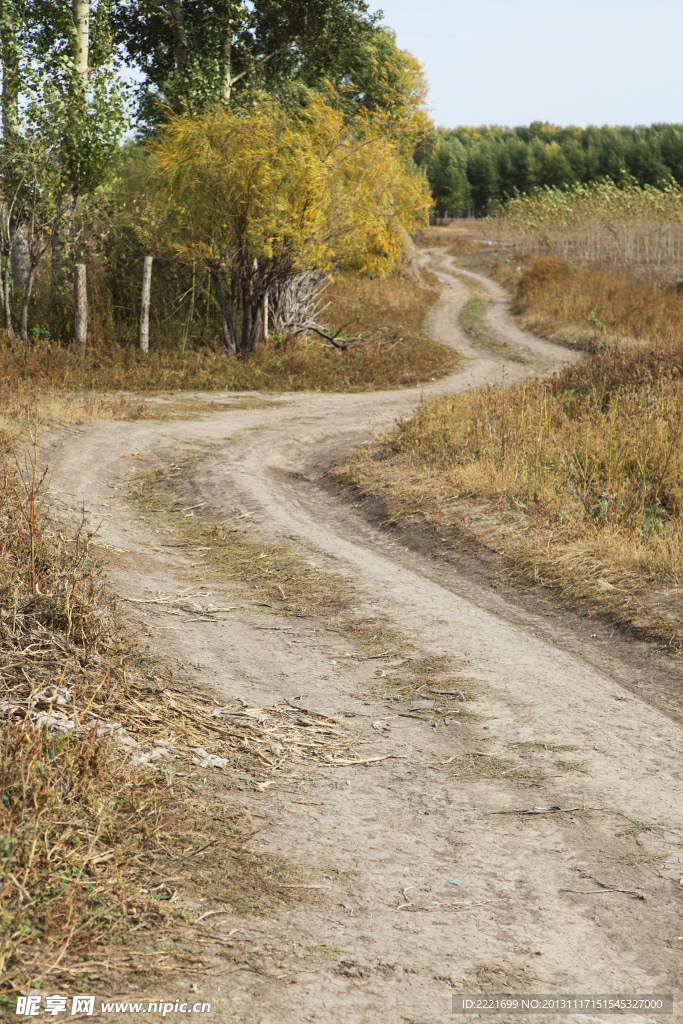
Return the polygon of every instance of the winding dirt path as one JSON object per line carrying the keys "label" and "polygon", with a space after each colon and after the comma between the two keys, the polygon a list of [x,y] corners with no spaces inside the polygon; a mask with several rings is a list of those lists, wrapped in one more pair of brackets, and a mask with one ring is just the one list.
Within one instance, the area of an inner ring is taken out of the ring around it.
{"label": "winding dirt path", "polygon": [[[73,511],[84,503],[104,542],[116,549],[110,571],[115,589],[131,597],[181,591],[189,562],[138,523],[114,486],[145,467],[132,453],[158,460],[193,451],[195,457],[181,487],[212,521],[241,508],[263,540],[297,540],[314,563],[346,575],[364,592],[362,611],[397,624],[416,645],[412,656],[446,656],[480,687],[475,718],[437,728],[403,715],[376,688],[400,659],[366,660],[336,636],[315,631],[316,622],[236,608],[220,621],[179,624],[162,605],[138,613],[151,646],[178,660],[203,684],[260,706],[299,696],[304,706],[346,720],[366,757],[394,755],[367,768],[321,769],[302,787],[280,785],[244,798],[262,829],[255,842],[310,869],[325,888],[320,902],[296,905],[273,920],[217,918],[216,935],[234,931],[272,957],[272,972],[216,972],[196,984],[201,997],[214,1003],[212,1021],[257,1024],[434,1024],[451,1020],[451,996],[487,988],[502,992],[525,984],[531,993],[680,993],[683,944],[681,727],[678,720],[630,693],[632,667],[613,658],[608,672],[594,668],[587,631],[568,650],[543,620],[442,563],[404,547],[322,486],[322,474],[337,457],[415,407],[420,390],[353,395],[297,394],[251,396],[211,395],[223,408],[190,419],[81,425],[52,436],[44,453],[56,468],[52,493]],[[430,395],[524,375],[525,367],[472,347],[457,327],[458,312],[470,294],[442,253],[423,256],[448,286],[429,326],[434,339],[455,346],[464,355],[462,371],[421,390]],[[492,295],[489,327],[528,355],[527,372],[546,373],[575,355],[516,330],[499,295]],[[471,763],[513,760],[534,769],[466,780],[454,778],[449,767],[463,757]],[[501,813],[554,806],[571,813]],[[672,1020],[654,1013],[631,1020]],[[502,1014],[500,1022],[526,1018]]]}

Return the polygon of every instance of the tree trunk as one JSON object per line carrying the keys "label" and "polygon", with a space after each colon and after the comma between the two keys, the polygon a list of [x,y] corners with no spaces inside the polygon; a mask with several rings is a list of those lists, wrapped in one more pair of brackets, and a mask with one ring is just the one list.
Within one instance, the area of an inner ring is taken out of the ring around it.
{"label": "tree trunk", "polygon": [[246,355],[256,351],[261,336],[262,324],[263,301],[267,291],[265,268],[259,268],[258,260],[253,260],[248,269],[243,268],[240,281],[241,291],[242,320],[239,350],[241,355]]}
{"label": "tree trunk", "polygon": [[55,222],[51,243],[51,290],[53,298],[64,292],[67,286],[69,265],[70,243],[73,236],[73,225],[75,214],[76,196],[69,191],[59,216]]}
{"label": "tree trunk", "polygon": [[[13,5],[9,0],[0,0],[0,63],[2,67],[2,95],[1,99],[2,121],[2,143],[4,159],[3,173],[8,191],[11,191],[11,183],[14,173],[12,158],[16,153],[18,112],[19,108],[19,48],[17,42],[17,33]],[[13,326],[10,306],[11,286],[17,279],[16,269],[14,263],[14,243],[11,233],[17,229],[11,211],[4,205],[2,213],[4,223],[3,232],[3,254],[7,257],[2,278],[2,308],[9,340],[13,342],[16,338]]]}
{"label": "tree trunk", "polygon": [[149,350],[149,327],[150,299],[152,272],[153,256],[145,256],[143,266],[142,292],[139,345],[140,350],[146,354]]}
{"label": "tree trunk", "polygon": [[89,33],[90,5],[89,0],[72,0],[72,16],[75,32],[72,50],[72,57],[76,73],[79,79],[78,84],[83,90],[87,84],[89,61]]}
{"label": "tree trunk", "polygon": [[74,343],[77,348],[85,352],[87,342],[88,311],[86,277],[86,264],[74,264]]}
{"label": "tree trunk", "polygon": [[25,287],[22,303],[21,318],[21,338],[25,345],[29,346],[28,321],[28,311],[33,289],[35,277],[37,270],[37,266],[29,265],[29,272]]}
{"label": "tree trunk", "polygon": [[7,0],[0,0],[0,41],[2,56],[2,101],[3,141],[6,151],[10,148],[12,142],[15,138],[18,114],[19,80],[19,49],[17,45],[15,20],[11,2]]}
{"label": "tree trunk", "polygon": [[[90,0],[72,0],[72,20],[74,28],[71,51],[74,70],[70,94],[70,121],[75,124],[83,107],[89,74],[89,44]],[[74,258],[71,252],[78,191],[77,181],[67,180],[65,184],[65,199],[61,213],[56,222],[52,238],[51,267],[52,274],[51,283],[53,297],[65,289],[67,282],[67,269],[70,258]]]}
{"label": "tree trunk", "polygon": [[9,259],[8,257],[3,278],[3,302],[5,318],[5,325],[9,342],[13,344],[16,340],[16,333],[13,326],[11,304]]}
{"label": "tree trunk", "polygon": [[12,243],[11,254],[11,262],[12,284],[13,288],[23,289],[28,282],[30,271],[30,255],[28,245],[28,227],[25,223],[17,227]]}
{"label": "tree trunk", "polygon": [[236,350],[235,340],[232,334],[222,286],[221,284],[219,271],[211,269],[210,273],[214,283],[221,314],[221,324],[223,340],[226,347],[234,354]]}
{"label": "tree trunk", "polygon": [[229,27],[228,32],[223,41],[221,49],[225,65],[223,74],[222,95],[222,101],[226,107],[229,106],[231,98],[232,80],[231,70],[232,68],[231,58],[232,44],[232,31]]}
{"label": "tree trunk", "polygon": [[263,298],[262,307],[262,338],[264,343],[269,342],[269,300],[268,293],[267,290]]}
{"label": "tree trunk", "polygon": [[171,0],[168,4],[168,11],[171,21],[171,27],[174,39],[173,53],[175,58],[176,68],[184,82],[184,91],[187,102],[191,105],[191,70],[187,52],[187,36],[184,15],[181,4],[175,0]]}
{"label": "tree trunk", "polygon": [[246,355],[252,353],[257,349],[261,328],[261,319],[262,303],[259,299],[246,302],[243,309],[242,330],[241,335],[240,354]]}

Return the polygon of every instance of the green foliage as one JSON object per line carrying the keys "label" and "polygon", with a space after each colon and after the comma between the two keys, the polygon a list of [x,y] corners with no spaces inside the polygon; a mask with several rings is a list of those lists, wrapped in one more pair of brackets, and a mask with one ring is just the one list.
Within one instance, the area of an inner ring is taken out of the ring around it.
{"label": "green foliage", "polygon": [[479,216],[495,213],[499,206],[515,196],[545,187],[565,190],[581,184],[610,180],[621,187],[632,183],[660,188],[672,181],[683,185],[683,125],[658,124],[647,127],[560,128],[546,123],[537,122],[527,127],[507,128],[493,126],[477,128],[442,129],[416,153],[416,161],[425,168],[439,214],[462,216],[472,213]]}
{"label": "green foliage", "polygon": [[123,133],[127,125],[125,88],[117,70],[108,23],[109,0],[93,0],[90,5],[90,43],[86,86],[75,64],[73,50],[75,28],[70,0],[33,0],[20,22],[19,43],[21,50],[21,64],[19,76],[21,87],[20,112],[24,137],[38,135],[50,149],[64,187],[79,195],[92,191],[104,180],[118,152]]}
{"label": "green foliage", "polygon": [[[25,345],[30,342],[29,311],[36,275],[43,256],[52,246],[53,268],[61,278],[65,264],[77,254],[77,234],[82,225],[77,222],[78,198],[94,191],[105,179],[117,154],[126,123],[124,90],[115,73],[111,42],[107,29],[108,0],[83,5],[78,9],[66,0],[4,0],[0,9],[0,39],[4,77],[2,110],[3,134],[0,155],[0,281],[6,330],[10,341],[15,339],[12,295],[13,287],[11,257],[19,239],[25,258],[20,333]],[[90,33],[78,34],[76,20],[86,25],[90,14]]]}
{"label": "green foliage", "polygon": [[435,146],[427,161],[427,174],[436,208],[440,215],[448,214],[455,217],[467,216],[472,203],[471,188],[467,175],[468,161],[467,151],[458,139],[446,139]]}
{"label": "green foliage", "polygon": [[161,5],[152,0],[113,0],[112,23],[115,43],[123,48],[129,62],[145,76],[140,89],[139,117],[143,125],[151,126],[166,117],[162,104],[177,114],[186,109],[201,110],[217,102],[226,102],[257,91],[268,91],[283,101],[298,100],[330,79],[370,105],[378,101],[378,91],[372,72],[378,54],[397,53],[392,35],[377,25],[378,15],[371,15],[365,0],[258,0],[252,4],[237,0],[220,0],[210,5],[194,0],[179,0]]}

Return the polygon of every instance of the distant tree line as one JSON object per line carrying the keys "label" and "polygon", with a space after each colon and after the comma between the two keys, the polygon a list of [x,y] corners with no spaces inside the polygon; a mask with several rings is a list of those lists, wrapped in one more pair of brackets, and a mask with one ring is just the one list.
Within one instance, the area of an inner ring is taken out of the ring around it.
{"label": "distant tree line", "polygon": [[546,123],[536,122],[527,127],[507,128],[493,126],[477,128],[438,129],[424,139],[416,152],[416,161],[425,171],[431,188],[437,214],[441,216],[483,216],[493,213],[510,198],[546,186],[564,189],[577,185],[599,181],[658,186],[674,181],[683,185],[683,124],[663,124],[641,127],[559,127]]}

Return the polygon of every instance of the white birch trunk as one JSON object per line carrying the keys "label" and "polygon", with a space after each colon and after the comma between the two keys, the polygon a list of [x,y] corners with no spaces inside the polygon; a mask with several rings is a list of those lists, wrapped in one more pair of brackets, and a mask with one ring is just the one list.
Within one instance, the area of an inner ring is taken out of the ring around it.
{"label": "white birch trunk", "polygon": [[[90,4],[89,0],[72,0],[71,8],[74,31],[71,53],[74,69],[74,77],[70,95],[71,116],[76,116],[87,86],[89,62],[89,36]],[[73,233],[73,222],[76,210],[77,196],[75,183],[71,182],[67,190],[61,214],[53,234],[51,255],[52,271],[52,293],[63,291],[67,283],[67,269],[71,257],[70,249]]]}
{"label": "white birch trunk", "polygon": [[140,323],[139,347],[142,352],[147,353],[149,350],[149,328],[150,300],[153,256],[145,256],[143,266],[142,293]]}
{"label": "white birch trunk", "polygon": [[17,229],[11,246],[11,269],[13,289],[24,289],[28,281],[30,272],[30,258],[28,244],[28,228],[27,224],[20,224]]}
{"label": "white birch trunk", "polygon": [[86,88],[89,62],[89,28],[90,6],[89,0],[72,0],[72,16],[75,32],[72,56],[76,71],[81,81],[81,87]]}
{"label": "white birch trunk", "polygon": [[86,276],[86,264],[75,264],[74,269],[74,345],[84,352],[87,344],[88,312]]}

